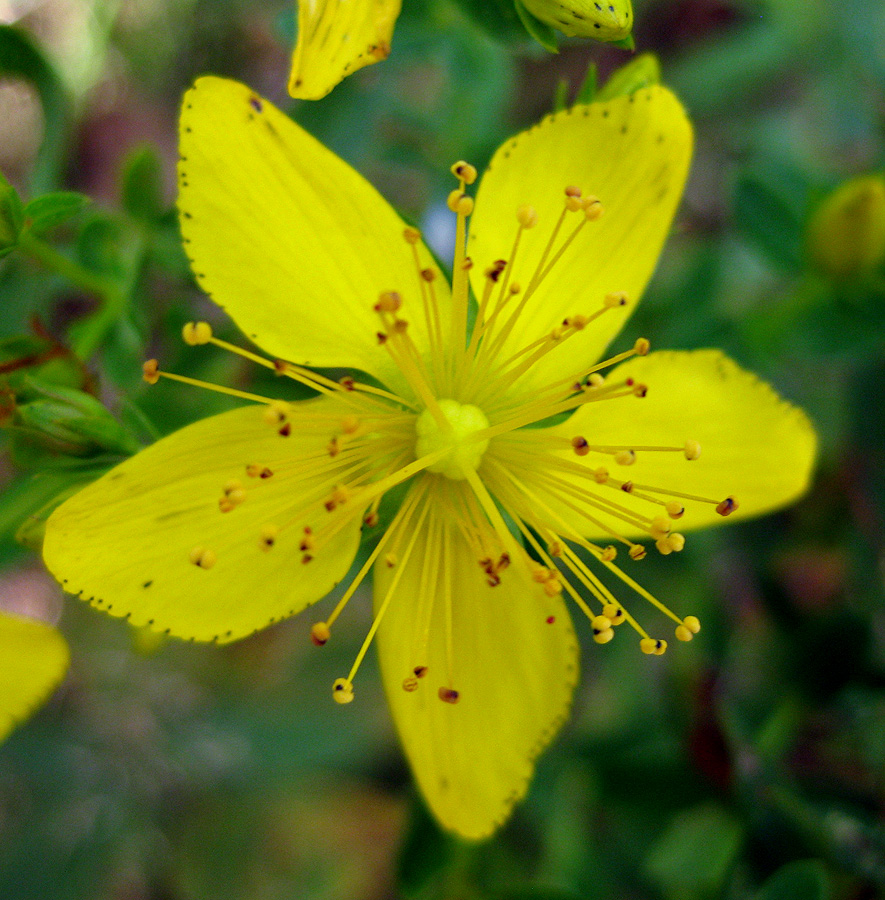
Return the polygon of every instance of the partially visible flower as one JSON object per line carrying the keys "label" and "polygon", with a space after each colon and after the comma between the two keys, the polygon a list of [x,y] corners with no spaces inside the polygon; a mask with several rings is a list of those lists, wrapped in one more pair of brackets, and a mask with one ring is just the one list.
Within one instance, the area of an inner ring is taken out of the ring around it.
{"label": "partially visible flower", "polygon": [[61,681],[68,667],[69,655],[67,644],[55,628],[40,621],[0,612],[0,741],[4,740],[16,726],[31,716],[44,702]]}
{"label": "partially visible flower", "polygon": [[295,98],[316,100],[324,97],[345,77],[365,66],[383,60],[389,55],[394,26],[400,11],[401,0],[298,0],[298,31],[288,92]]}
{"label": "partially visible flower", "polygon": [[[184,638],[229,642],[301,611],[346,578],[365,529],[377,539],[333,611],[310,630],[315,644],[326,644],[343,609],[370,571],[374,575],[375,620],[349,673],[332,685],[335,701],[353,701],[356,673],[376,636],[385,691],[408,758],[427,802],[443,826],[470,839],[484,838],[503,822],[527,788],[536,758],[566,718],[578,675],[577,647],[566,599],[585,617],[599,645],[632,628],[642,653],[663,654],[667,641],[646,631],[635,598],[650,602],[680,641],[692,640],[701,623],[673,612],[627,573],[646,554],[645,539],[664,555],[682,550],[685,530],[777,509],[806,490],[816,441],[806,416],[715,350],[650,353],[647,339],[606,359],[604,351],[629,315],[652,272],[683,189],[691,151],[691,127],[674,95],[659,86],[557,113],[498,149],[473,199],[468,190],[478,172],[464,161],[452,166],[457,185],[447,201],[458,222],[451,288],[421,240],[364,179],[271,105],[238,83],[205,77],[186,95],[181,120],[180,209],[183,237],[197,280],[271,360],[217,339],[206,322],[185,327],[185,341],[224,348],[316,390],[317,398],[295,404],[195,381],[145,365],[149,382],[164,377],[222,391],[254,404],[189,425],[138,454],[59,507],[47,523],[44,558],[65,588],[113,614]],[[337,380],[306,366],[360,369]],[[402,501],[386,515],[381,501],[400,484]]]}
{"label": "partially visible flower", "polygon": [[843,183],[823,200],[812,216],[807,232],[807,245],[814,264],[823,274],[836,279],[853,278],[870,271],[885,262],[885,175],[874,174],[853,178]]}
{"label": "partially visible flower", "polygon": [[630,36],[633,24],[632,0],[514,0],[520,3],[537,19],[571,37],[587,37],[606,42],[614,42],[624,40]]}

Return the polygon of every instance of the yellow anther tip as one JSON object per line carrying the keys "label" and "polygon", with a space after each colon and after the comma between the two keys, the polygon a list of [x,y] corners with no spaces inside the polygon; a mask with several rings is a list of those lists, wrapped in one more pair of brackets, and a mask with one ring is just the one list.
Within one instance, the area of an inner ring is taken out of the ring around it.
{"label": "yellow anther tip", "polygon": [[633,464],[636,459],[636,453],[632,450],[622,450],[614,453],[614,460],[618,465],[629,466]]}
{"label": "yellow anther tip", "polygon": [[739,508],[739,503],[733,496],[729,496],[716,506],[716,512],[723,517],[728,516],[734,512]]}
{"label": "yellow anther tip", "polygon": [[537,224],[538,218],[536,209],[532,205],[524,204],[519,207],[516,214],[518,223],[524,228],[528,229],[533,227]]}
{"label": "yellow anther tip", "polygon": [[144,381],[151,385],[156,384],[159,379],[159,363],[155,358],[145,361],[142,367]]}
{"label": "yellow anther tip", "polygon": [[596,632],[594,630],[593,639],[597,644],[605,644],[611,641],[614,637],[614,630],[610,627],[604,631]]}
{"label": "yellow anther tip", "polygon": [[639,356],[643,356],[647,355],[650,349],[650,341],[645,338],[639,338],[635,341],[634,348],[634,353]]}
{"label": "yellow anther tip", "polygon": [[574,185],[570,185],[565,187],[564,192],[567,197],[571,198],[580,199],[582,192],[580,188]]}
{"label": "yellow anther tip", "polygon": [[684,449],[684,454],[686,459],[692,461],[697,460],[701,454],[701,446],[699,442],[695,440],[689,440],[685,442]]}
{"label": "yellow anther tip", "polygon": [[329,639],[331,635],[330,629],[326,622],[318,622],[311,626],[310,636],[312,643],[316,646],[324,646]]}
{"label": "yellow anther tip", "polygon": [[697,634],[701,629],[701,625],[698,618],[694,616],[686,616],[683,620],[683,625],[690,630],[693,634]]}
{"label": "yellow anther tip", "polygon": [[603,614],[611,623],[613,627],[621,623],[626,619],[622,608],[616,604],[609,603],[604,606],[603,610]]}
{"label": "yellow anther tip", "polygon": [[684,515],[685,509],[683,505],[680,501],[673,500],[666,503],[665,508],[669,517],[675,520],[679,519]]}
{"label": "yellow anther tip", "polygon": [[629,554],[630,558],[637,561],[643,559],[646,555],[646,551],[643,546],[634,544],[630,547]]}
{"label": "yellow anther tip", "polygon": [[206,322],[189,322],[182,328],[182,336],[185,343],[192,346],[200,345],[208,343],[211,339],[213,334],[211,326]]}
{"label": "yellow anther tip", "polygon": [[675,630],[675,635],[678,640],[685,642],[692,640],[694,634],[684,625],[679,625]]}
{"label": "yellow anther tip", "polygon": [[680,552],[684,549],[685,543],[685,537],[680,533],[672,533],[667,537],[667,541],[672,551],[676,552]]}
{"label": "yellow anther tip", "polygon": [[354,692],[352,683],[343,677],[335,680],[332,691],[333,697],[337,703],[342,704],[350,703],[354,698]]}
{"label": "yellow anther tip", "polygon": [[656,653],[657,645],[658,642],[654,639],[650,638],[645,638],[640,641],[640,647],[643,653],[648,655],[652,655]]}
{"label": "yellow anther tip", "polygon": [[477,177],[478,173],[476,168],[472,165],[462,160],[460,160],[451,167],[452,174],[468,185],[473,184]]}
{"label": "yellow anther tip", "polygon": [[582,208],[584,209],[585,215],[588,221],[596,221],[604,214],[604,207],[598,198],[594,196],[588,196],[582,200]]}
{"label": "yellow anther tip", "polygon": [[612,620],[603,614],[595,616],[591,621],[591,624],[594,634],[608,630],[612,627]]}
{"label": "yellow anther tip", "polygon": [[613,545],[609,545],[604,548],[600,556],[600,559],[607,562],[610,562],[615,560],[617,556],[617,550]]}
{"label": "yellow anther tip", "polygon": [[668,555],[673,552],[673,548],[669,544],[666,538],[661,538],[655,542],[656,549],[658,550],[661,555]]}
{"label": "yellow anther tip", "polygon": [[447,201],[447,205],[449,209],[459,215],[466,216],[471,214],[473,210],[473,199],[460,190],[454,190],[449,195]]}
{"label": "yellow anther tip", "polygon": [[419,230],[413,227],[406,227],[403,232],[403,236],[406,242],[413,245],[418,243],[421,239],[421,234]]}

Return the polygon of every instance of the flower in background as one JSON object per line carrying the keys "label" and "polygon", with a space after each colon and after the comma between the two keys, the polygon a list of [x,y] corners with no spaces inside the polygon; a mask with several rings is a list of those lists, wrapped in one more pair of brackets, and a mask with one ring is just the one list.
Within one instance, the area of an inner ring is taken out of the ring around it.
{"label": "flower in background", "polygon": [[383,60],[389,55],[394,26],[400,11],[401,0],[298,0],[298,32],[289,84],[289,93],[295,98],[316,100],[325,96],[345,77],[365,66]]}
{"label": "flower in background", "polygon": [[56,629],[43,622],[0,612],[0,741],[4,740],[17,725],[31,716],[44,702],[61,681],[68,667],[69,655],[67,644]]}
{"label": "flower in background", "polygon": [[[458,222],[451,285],[420,239],[363,178],[265,100],[236,82],[204,77],[185,96],[181,120],[180,211],[184,242],[198,282],[269,358],[218,340],[206,322],[185,327],[186,342],[222,347],[313,389],[319,396],[296,404],[187,379],[146,363],[148,381],[165,377],[226,392],[250,404],[190,425],[144,450],[59,507],[47,523],[44,560],[68,590],[112,613],[186,639],[232,641],[305,609],[347,577],[365,531],[375,543],[333,610],[310,630],[315,644],[325,644],[347,603],[370,573],[374,582],[375,619],[350,671],[332,686],[340,704],[354,700],[357,671],[376,637],[385,693],[422,794],[443,826],[469,839],[484,838],[500,825],[527,789],[536,758],[567,716],[578,675],[578,650],[568,605],[579,611],[598,644],[632,629],[640,653],[663,654],[662,622],[683,642],[701,628],[696,617],[677,615],[633,578],[649,542],[664,555],[682,550],[687,530],[777,509],[806,490],[816,436],[804,415],[716,350],[650,353],[645,338],[611,356],[604,355],[650,278],[683,189],[693,143],[690,125],[676,97],[660,86],[563,111],[507,142],[496,153],[473,198],[468,189],[478,174],[467,162],[452,166],[457,185],[447,201]],[[319,373],[316,368],[351,368],[343,378]]]}

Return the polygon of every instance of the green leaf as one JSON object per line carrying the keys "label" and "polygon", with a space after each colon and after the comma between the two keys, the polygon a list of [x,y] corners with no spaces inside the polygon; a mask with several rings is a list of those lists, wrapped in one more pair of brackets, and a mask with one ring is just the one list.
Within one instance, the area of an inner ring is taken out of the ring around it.
{"label": "green leaf", "polygon": [[25,223],[27,228],[36,235],[40,236],[74,216],[92,202],[90,198],[80,193],[63,191],[46,194],[29,201],[24,208]]}
{"label": "green leaf", "polygon": [[661,83],[661,75],[660,64],[656,56],[651,53],[644,53],[618,69],[611,75],[606,83],[597,93],[595,99],[602,101],[613,99],[620,96],[628,96],[641,89]]}
{"label": "green leaf", "polygon": [[737,231],[772,263],[789,272],[797,272],[802,268],[804,259],[804,222],[813,188],[808,178],[792,164],[769,160],[741,173],[736,182],[734,192],[734,214]]}
{"label": "green leaf", "polygon": [[719,806],[704,804],[678,813],[653,845],[646,860],[646,873],[666,896],[683,900],[718,897],[728,874],[737,857],[743,841],[743,830],[740,822]]}
{"label": "green leaf", "polygon": [[67,137],[70,121],[70,109],[61,81],[53,68],[29,36],[23,31],[9,25],[0,25],[0,76],[20,77],[33,84],[39,95],[44,117],[44,135],[31,178],[31,194],[40,194],[53,189],[58,183],[67,150]]}
{"label": "green leaf", "polygon": [[520,0],[513,0],[515,8],[520,20],[528,33],[545,49],[553,53],[559,53],[558,41],[555,30],[550,26],[541,22],[528,12]]}
{"label": "green leaf", "polygon": [[134,218],[154,225],[166,211],[166,204],[163,197],[162,166],[156,149],[149,144],[135,148],[127,154],[122,167],[121,199],[123,207]]}
{"label": "green leaf", "polygon": [[17,191],[0,172],[0,252],[8,252],[15,248],[18,241],[23,222],[23,210],[21,201]]}
{"label": "green leaf", "polygon": [[825,866],[818,860],[803,860],[792,862],[784,866],[768,879],[756,896],[756,900],[828,900],[831,896],[831,889]]}
{"label": "green leaf", "polygon": [[439,876],[452,862],[455,847],[453,839],[440,829],[421,801],[415,798],[411,805],[410,818],[404,841],[400,848],[397,861],[397,873],[398,883],[403,893],[411,898]]}

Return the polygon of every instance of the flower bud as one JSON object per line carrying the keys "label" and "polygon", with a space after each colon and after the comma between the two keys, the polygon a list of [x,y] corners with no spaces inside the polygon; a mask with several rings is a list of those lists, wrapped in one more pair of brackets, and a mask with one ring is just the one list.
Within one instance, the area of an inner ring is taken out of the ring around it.
{"label": "flower bud", "polygon": [[835,279],[849,279],[864,274],[885,261],[885,178],[881,175],[870,175],[854,178],[842,184],[823,201],[812,216],[807,233],[807,245],[812,262],[824,274]]}
{"label": "flower bud", "polygon": [[633,16],[631,0],[608,0],[604,3],[597,3],[592,0],[516,0],[533,16],[545,24],[557,29],[568,37],[587,37],[602,41],[613,42],[624,40],[630,36],[633,23]]}

